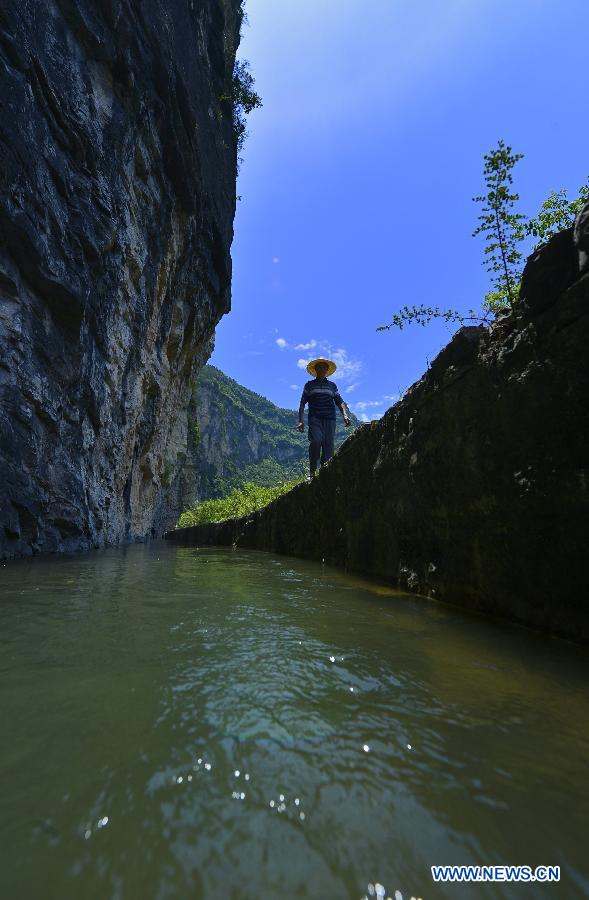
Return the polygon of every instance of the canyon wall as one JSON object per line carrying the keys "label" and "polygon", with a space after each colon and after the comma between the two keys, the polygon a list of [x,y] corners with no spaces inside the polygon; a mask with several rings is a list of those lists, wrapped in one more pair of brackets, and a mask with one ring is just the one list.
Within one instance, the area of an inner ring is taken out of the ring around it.
{"label": "canyon wall", "polygon": [[215,324],[230,307],[231,247],[235,206],[236,142],[232,121],[231,82],[241,19],[240,0],[7,0],[0,15],[0,558],[91,547],[159,534],[177,520],[176,487],[187,447],[186,410],[195,373],[210,355]]}

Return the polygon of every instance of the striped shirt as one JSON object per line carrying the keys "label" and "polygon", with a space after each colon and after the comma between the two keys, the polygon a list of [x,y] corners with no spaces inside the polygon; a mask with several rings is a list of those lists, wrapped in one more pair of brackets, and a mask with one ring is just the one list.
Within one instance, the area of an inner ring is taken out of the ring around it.
{"label": "striped shirt", "polygon": [[320,380],[317,378],[306,383],[304,387],[301,399],[301,406],[308,402],[309,406],[309,417],[328,419],[335,419],[335,404],[343,402],[342,398],[335,383],[331,382],[326,379]]}

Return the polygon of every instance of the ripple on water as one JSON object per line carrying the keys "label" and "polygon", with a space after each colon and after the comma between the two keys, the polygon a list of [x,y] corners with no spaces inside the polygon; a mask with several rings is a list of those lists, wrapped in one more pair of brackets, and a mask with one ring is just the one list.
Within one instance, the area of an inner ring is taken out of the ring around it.
{"label": "ripple on water", "polygon": [[4,896],[39,896],[48,878],[59,896],[240,897],[246,884],[251,894],[297,898],[434,897],[428,866],[434,862],[519,862],[533,858],[564,867],[567,897],[583,897],[584,824],[589,816],[586,776],[589,736],[586,664],[573,648],[515,629],[506,629],[391,592],[376,593],[327,567],[229,550],[160,547],[155,558],[149,546],[74,559],[2,569],[8,602],[0,605],[0,649],[4,672],[0,715],[11,740],[3,742],[0,761],[6,774],[3,803],[10,826],[2,847],[13,868],[4,870]]}

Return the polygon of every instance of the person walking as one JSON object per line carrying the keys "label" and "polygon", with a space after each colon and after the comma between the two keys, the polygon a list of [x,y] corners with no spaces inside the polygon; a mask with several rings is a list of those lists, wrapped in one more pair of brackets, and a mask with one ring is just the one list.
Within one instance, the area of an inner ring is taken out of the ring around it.
{"label": "person walking", "polygon": [[351,422],[346,407],[335,383],[326,379],[336,370],[336,365],[331,359],[319,358],[308,363],[307,370],[309,374],[315,376],[313,380],[307,382],[304,387],[300,402],[298,420],[298,431],[304,431],[304,404],[309,403],[308,422],[309,454],[310,479],[315,474],[320,456],[322,465],[333,457],[336,421],[335,406],[340,409],[346,427],[350,426]]}

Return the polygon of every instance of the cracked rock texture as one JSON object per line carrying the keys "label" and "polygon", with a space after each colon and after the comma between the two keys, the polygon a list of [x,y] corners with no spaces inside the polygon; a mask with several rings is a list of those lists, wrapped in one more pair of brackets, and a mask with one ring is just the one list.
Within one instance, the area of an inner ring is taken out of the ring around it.
{"label": "cracked rock texture", "polygon": [[332,461],[311,484],[299,486],[253,516],[223,524],[182,529],[167,536],[181,542],[231,544],[318,559],[356,571],[384,577],[427,596],[539,628],[580,641],[589,641],[589,594],[587,588],[587,552],[589,531],[589,336],[588,203],[573,228],[556,236],[529,259],[524,275],[520,303],[514,312],[499,319],[491,328],[462,327],[423,377],[374,427],[362,426],[340,449]]}
{"label": "cracked rock texture", "polygon": [[228,93],[241,19],[237,0],[6,0],[0,14],[0,558],[90,547],[159,534],[176,520],[175,487],[186,450],[186,411],[194,374],[210,355],[215,324],[230,307],[232,225],[235,208],[236,151]]}

